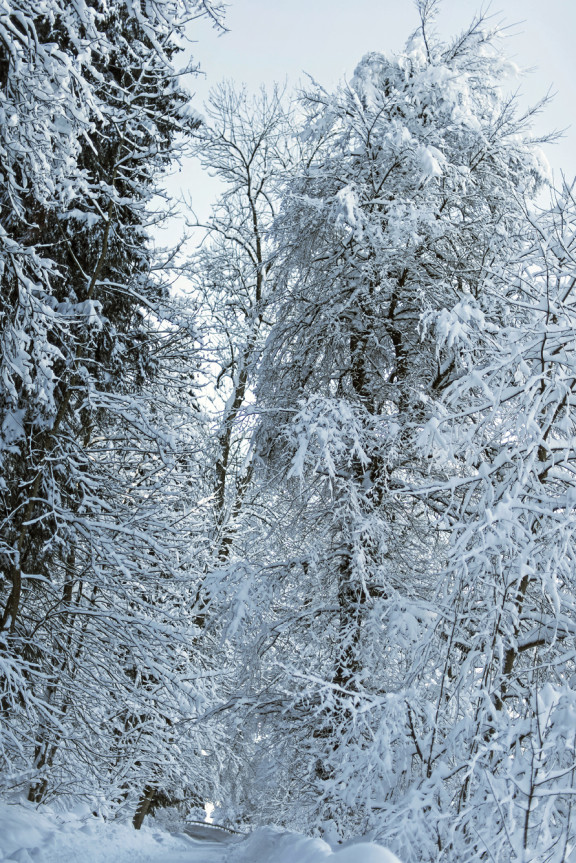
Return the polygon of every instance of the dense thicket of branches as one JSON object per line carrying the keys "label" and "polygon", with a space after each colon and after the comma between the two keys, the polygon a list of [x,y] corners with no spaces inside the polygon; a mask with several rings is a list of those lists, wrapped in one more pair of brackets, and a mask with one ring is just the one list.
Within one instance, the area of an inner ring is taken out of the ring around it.
{"label": "dense thicket of branches", "polygon": [[[199,0],[132,2],[16,2],[0,4],[0,777],[4,792],[24,790],[34,802],[69,793],[114,811],[126,806],[141,821],[152,802],[219,802],[228,820],[284,823],[340,840],[366,833],[392,847],[404,861],[569,861],[576,840],[572,805],[575,773],[574,454],[576,203],[568,186],[546,207],[548,172],[529,123],[506,92],[511,69],[500,53],[499,32],[482,16],[450,43],[434,32],[436,2],[418,1],[420,26],[398,56],[366,55],[349,83],[330,93],[315,84],[292,105],[277,91],[253,98],[227,84],[214,90],[202,124],[191,112],[173,63],[189,20],[221,11]],[[191,216],[197,243],[175,292],[167,281],[177,250],[161,255],[149,242],[161,176],[185,144],[220,181],[220,195],[206,225]]]}

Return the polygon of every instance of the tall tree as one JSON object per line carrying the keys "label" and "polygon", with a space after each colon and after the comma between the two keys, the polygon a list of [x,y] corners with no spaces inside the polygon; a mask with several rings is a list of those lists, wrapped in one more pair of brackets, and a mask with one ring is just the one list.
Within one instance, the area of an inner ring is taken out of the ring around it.
{"label": "tall tree", "polygon": [[[296,608],[291,621],[270,620],[267,682],[281,692],[281,716],[259,735],[291,752],[283,784],[296,789],[296,808],[304,822],[328,821],[340,836],[367,829],[380,831],[407,860],[430,859],[445,846],[449,805],[444,797],[436,818],[422,789],[432,774],[422,737],[433,734],[433,692],[443,691],[430,677],[416,686],[415,668],[421,639],[443,609],[435,589],[449,554],[451,521],[444,499],[411,491],[432,470],[444,476],[460,472],[458,464],[430,462],[419,441],[435,400],[476,361],[473,348],[466,354],[452,334],[438,351],[437,340],[424,321],[459,322],[462,330],[495,326],[501,313],[493,274],[520,249],[527,226],[523,197],[531,197],[545,181],[545,166],[529,133],[531,114],[519,115],[514,100],[502,95],[509,68],[499,52],[498,34],[482,16],[452,42],[442,43],[434,32],[435,3],[418,3],[422,24],[398,57],[369,54],[360,63],[350,84],[330,94],[317,87],[304,97],[305,135],[317,144],[315,156],[289,188],[278,223],[277,322],[268,341],[259,387],[263,417],[259,432],[259,456],[274,473],[284,472],[285,494],[298,508],[293,556],[278,581],[278,608]],[[409,812],[418,830],[394,832],[402,812]]]}
{"label": "tall tree", "polygon": [[283,187],[302,157],[303,146],[294,136],[291,108],[279,87],[252,96],[228,82],[214,88],[204,109],[205,121],[195,133],[195,154],[206,171],[216,180],[218,195],[209,217],[201,222],[192,211],[189,220],[199,241],[186,269],[189,292],[198,305],[204,357],[203,402],[211,427],[211,438],[207,446],[204,479],[211,510],[210,538],[197,589],[194,618],[201,631],[197,644],[206,644],[226,673],[221,692],[226,697],[214,717],[227,742],[218,777],[219,798],[228,817],[235,819],[247,816],[254,798],[244,782],[244,769],[256,753],[253,742],[257,712],[248,718],[242,707],[253,699],[252,658],[261,624],[254,594],[255,574],[269,554],[262,536],[261,523],[268,521],[270,498],[254,480],[255,387],[263,349],[272,323],[272,306],[276,275],[271,229],[278,212]]}
{"label": "tall tree", "polygon": [[[194,430],[184,431],[183,400],[176,395],[189,384],[195,366],[196,332],[185,309],[175,307],[155,262],[148,230],[160,216],[152,206],[164,170],[178,157],[179,145],[198,125],[174,62],[187,26],[198,15],[218,15],[217,5],[199,0],[148,3],[145,10],[128,2],[43,2],[34,7],[18,0],[4,7],[0,16],[0,126],[2,231],[0,237],[0,411],[2,480],[0,546],[2,569],[0,621],[2,652],[3,769],[10,785],[30,782],[31,799],[66,790],[119,799],[151,778],[149,743],[160,749],[177,741],[176,722],[200,697],[191,683],[176,684],[175,669],[190,678],[185,629],[178,628],[186,606],[186,585],[178,552],[194,505],[184,506],[177,491],[188,481],[179,469],[198,445]],[[164,763],[174,775],[174,757],[165,752],[153,765]],[[160,369],[159,390],[151,386]]]}

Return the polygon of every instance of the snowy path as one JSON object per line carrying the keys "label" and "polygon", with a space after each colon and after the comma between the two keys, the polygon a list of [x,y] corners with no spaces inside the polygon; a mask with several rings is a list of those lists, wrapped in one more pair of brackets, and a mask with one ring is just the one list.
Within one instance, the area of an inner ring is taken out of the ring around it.
{"label": "snowy path", "polygon": [[246,835],[220,826],[215,824],[198,822],[188,822],[183,829],[183,832],[194,839],[201,840],[206,840],[210,842],[218,842],[226,844],[234,844],[242,840]]}
{"label": "snowy path", "polygon": [[[149,863],[199,863],[225,863],[228,857],[227,848],[221,843],[204,840],[197,840],[182,836],[178,837],[170,837],[170,844],[159,843],[157,848],[144,851],[142,857],[133,856],[129,859],[125,856],[119,858],[119,863]],[[105,859],[111,862],[109,857]]]}

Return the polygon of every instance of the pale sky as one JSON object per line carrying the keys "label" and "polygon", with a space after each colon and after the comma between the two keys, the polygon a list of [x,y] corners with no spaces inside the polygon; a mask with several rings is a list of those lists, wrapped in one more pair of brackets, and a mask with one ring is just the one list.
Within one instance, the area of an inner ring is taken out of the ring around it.
{"label": "pale sky", "polygon": [[[286,81],[294,87],[306,72],[329,89],[341,79],[351,76],[360,58],[369,51],[395,52],[401,50],[407,38],[419,23],[412,0],[230,0],[226,21],[229,31],[219,37],[206,22],[196,22],[195,29],[197,41],[194,52],[206,75],[192,83],[196,106],[199,111],[210,87],[223,79],[230,79],[256,91],[261,84]],[[489,8],[497,20],[513,26],[506,47],[507,55],[523,69],[531,71],[518,80],[518,85],[525,95],[525,104],[531,104],[551,90],[558,94],[539,121],[538,132],[567,129],[561,142],[545,149],[557,180],[562,170],[570,178],[576,174],[576,0],[493,0]],[[447,37],[463,29],[483,4],[474,0],[444,0],[437,24],[442,36]],[[186,166],[173,185],[192,194],[195,207],[204,213],[212,193],[197,168]]]}

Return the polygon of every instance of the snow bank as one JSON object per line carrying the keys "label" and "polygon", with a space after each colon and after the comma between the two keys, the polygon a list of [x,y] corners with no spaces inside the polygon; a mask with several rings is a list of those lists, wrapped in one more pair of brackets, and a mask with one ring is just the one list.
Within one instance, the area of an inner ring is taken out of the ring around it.
{"label": "snow bank", "polygon": [[[12,856],[17,852],[22,852],[36,849],[42,846],[49,846],[53,842],[55,831],[51,821],[45,817],[18,805],[10,805],[0,804],[0,860],[9,859],[19,859]],[[24,856],[23,852],[20,856]]]}
{"label": "snow bank", "polygon": [[0,802],[0,863],[108,863],[400,863],[397,857],[385,849],[372,843],[355,843],[335,851],[323,840],[271,828],[260,828],[238,843],[236,836],[227,843],[197,840],[181,834],[172,834],[153,825],[136,832],[128,823],[107,822],[93,816],[87,808],[65,813],[43,806],[39,810],[31,804],[9,804]]}
{"label": "snow bank", "polygon": [[362,843],[352,844],[335,851],[323,840],[304,836],[296,833],[280,831],[270,828],[258,828],[248,838],[234,848],[228,859],[231,863],[400,863],[397,857],[386,849],[373,843]]}
{"label": "snow bank", "polygon": [[[206,856],[202,857],[198,850],[201,844],[180,836],[176,836],[153,827],[145,827],[140,831],[135,831],[131,824],[108,822],[95,817],[86,809],[62,814],[42,805],[40,812],[33,805],[0,803],[0,863],[93,863],[194,863],[207,860]],[[209,857],[216,863],[220,863],[219,858]]]}

